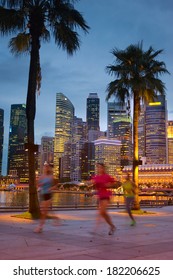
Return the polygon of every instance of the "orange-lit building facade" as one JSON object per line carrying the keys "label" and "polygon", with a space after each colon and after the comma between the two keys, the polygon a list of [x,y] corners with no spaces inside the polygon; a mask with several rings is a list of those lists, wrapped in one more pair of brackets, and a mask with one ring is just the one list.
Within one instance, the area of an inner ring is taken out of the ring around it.
{"label": "orange-lit building facade", "polygon": [[[173,183],[173,164],[148,164],[146,165],[140,165],[139,168],[139,184],[169,184]],[[123,172],[124,175],[127,172],[132,173],[132,166],[126,166],[128,167],[124,167]]]}
{"label": "orange-lit building facade", "polygon": [[167,131],[168,147],[168,162],[169,164],[173,164],[173,120],[169,120],[171,121],[168,121]]}

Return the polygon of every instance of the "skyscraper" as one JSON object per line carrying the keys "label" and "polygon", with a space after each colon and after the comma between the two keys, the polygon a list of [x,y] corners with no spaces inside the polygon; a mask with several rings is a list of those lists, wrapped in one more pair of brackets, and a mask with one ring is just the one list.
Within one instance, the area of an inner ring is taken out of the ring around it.
{"label": "skyscraper", "polygon": [[83,140],[87,140],[87,133],[86,122],[83,121],[82,118],[77,118],[79,117],[74,116],[74,118],[72,126],[72,130],[73,140],[76,141],[83,139]]}
{"label": "skyscraper", "polygon": [[104,139],[99,139],[94,141],[95,149],[95,163],[100,162],[104,163],[106,166],[107,170],[110,175],[115,176],[117,169],[121,168],[120,167],[120,157],[121,145],[121,141],[117,140],[110,139],[106,139],[102,138]]}
{"label": "skyscraper", "polygon": [[2,109],[0,109],[0,175],[2,175],[2,163],[3,149],[4,133],[4,110]]}
{"label": "skyscraper", "polygon": [[173,120],[169,120],[168,123],[167,130],[168,146],[168,164],[173,164]]}
{"label": "skyscraper", "polygon": [[60,173],[61,167],[60,169],[61,162],[61,158],[64,151],[64,145],[72,136],[72,125],[74,117],[74,107],[70,100],[62,93],[57,93],[56,96],[56,110],[55,129],[54,150],[54,172],[55,176],[60,177]]}
{"label": "skyscraper", "polygon": [[139,150],[138,148],[139,152],[139,158],[147,157],[146,156],[146,129],[145,124],[146,126],[145,119],[145,112],[146,110],[145,105],[142,105],[140,109],[140,112],[138,126],[138,142]]}
{"label": "skyscraper", "polygon": [[49,163],[53,163],[54,147],[54,138],[52,137],[47,136],[43,136],[41,139],[40,156],[40,173],[44,172],[43,171],[43,167],[45,162]]}
{"label": "skyscraper", "polygon": [[127,111],[126,105],[122,105],[122,103],[118,102],[108,102],[108,118],[107,133],[108,139],[116,139],[121,141],[121,167],[131,164],[132,158],[132,125],[128,110]]}
{"label": "skyscraper", "polygon": [[84,143],[85,143],[87,138],[86,133],[86,122],[83,122],[82,118],[79,118],[75,116],[73,121],[72,130],[72,139],[65,143],[63,157],[62,155],[61,174],[61,179],[68,181],[70,177],[70,180],[75,181],[80,181],[81,179],[81,160]]}
{"label": "skyscraper", "polygon": [[[100,100],[97,94],[98,93],[90,93],[88,98],[87,99],[87,104],[86,117],[87,127],[88,135],[90,135],[92,134],[91,131],[100,131],[99,120],[100,122]],[[94,135],[98,136],[94,133]]]}
{"label": "skyscraper", "polygon": [[167,162],[167,104],[164,96],[157,96],[157,97],[154,102],[149,103],[146,107],[145,117],[146,129],[146,156],[147,164],[166,164]]}
{"label": "skyscraper", "polygon": [[61,164],[60,169],[61,167],[60,173],[60,177],[61,181],[66,182],[70,181],[71,179],[71,163],[72,147],[72,141],[70,140],[66,142],[65,141],[64,147],[64,151],[61,157]]}
{"label": "skyscraper", "polygon": [[8,161],[7,174],[13,176],[20,178],[20,182],[28,182],[29,173],[28,172],[28,165],[27,154],[25,150],[24,144],[27,143],[27,130],[26,109],[26,105],[24,104],[13,104],[11,106],[10,125],[9,136],[8,157]]}
{"label": "skyscraper", "polygon": [[95,172],[95,149],[94,142],[85,142],[83,148],[82,153],[81,172],[82,172],[81,176],[82,180],[87,180],[91,178],[91,174],[92,176]]}

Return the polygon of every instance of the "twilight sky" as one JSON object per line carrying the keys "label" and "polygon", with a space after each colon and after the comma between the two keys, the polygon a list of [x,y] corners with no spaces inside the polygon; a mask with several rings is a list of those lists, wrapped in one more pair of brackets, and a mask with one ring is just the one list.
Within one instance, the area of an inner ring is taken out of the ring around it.
{"label": "twilight sky", "polygon": [[[54,136],[55,118],[55,108],[56,92],[63,92],[71,101],[75,108],[75,115],[86,120],[86,99],[90,92],[97,92],[100,99],[101,108],[100,113],[100,124],[101,130],[106,130],[107,122],[107,105],[105,101],[107,84],[114,78],[106,74],[105,67],[113,62],[113,57],[110,52],[113,48],[124,49],[131,44],[136,44],[143,39],[143,48],[148,49],[151,45],[155,50],[164,49],[163,53],[158,59],[164,61],[171,75],[166,75],[160,78],[165,82],[167,90],[168,112],[168,119],[173,119],[173,11],[173,0],[80,0],[75,6],[83,15],[90,28],[88,35],[80,32],[81,45],[80,49],[71,58],[64,52],[56,47],[53,40],[51,43],[42,45],[40,53],[42,72],[42,82],[41,93],[37,100],[37,110],[35,124],[35,142],[39,144],[43,135]],[[0,37],[0,108],[4,109],[5,113],[5,145],[3,163],[3,173],[6,174],[6,168],[9,126],[10,110],[11,104],[18,104],[25,103],[26,99],[29,62],[29,56],[14,57],[9,51],[8,44],[10,37]]]}

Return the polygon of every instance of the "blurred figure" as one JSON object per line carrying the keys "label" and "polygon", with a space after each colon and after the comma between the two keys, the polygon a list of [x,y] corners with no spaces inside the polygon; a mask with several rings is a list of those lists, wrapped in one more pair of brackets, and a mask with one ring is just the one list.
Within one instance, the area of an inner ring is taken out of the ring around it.
{"label": "blurred figure", "polygon": [[[46,163],[44,166],[43,173],[43,175],[41,175],[38,181],[38,185],[40,201],[40,206],[41,214],[40,223],[38,227],[33,231],[37,233],[43,232],[42,231],[43,227],[45,223],[46,218],[48,213],[49,208],[52,206],[52,190],[56,188],[58,184],[54,185],[54,179],[52,170],[52,166]],[[54,218],[59,220],[60,219],[56,216],[54,216]]]}
{"label": "blurred figure", "polygon": [[133,226],[137,223],[136,222],[132,214],[131,209],[134,201],[135,191],[135,186],[134,182],[130,179],[130,175],[131,174],[127,173],[125,178],[125,182],[122,184],[125,200],[126,209],[128,214],[132,221],[131,222],[131,226]]}
{"label": "blurred figure", "polygon": [[111,192],[109,189],[113,187],[115,183],[114,178],[107,174],[105,169],[105,165],[101,163],[98,163],[96,167],[97,167],[97,175],[96,175],[90,180],[91,184],[93,184],[97,191],[97,192],[99,207],[98,217],[96,223],[96,231],[99,225],[100,217],[104,218],[104,219],[110,227],[109,233],[107,234],[112,235],[113,235],[115,231],[116,228],[112,221],[111,217],[108,215],[107,211],[107,207],[109,203],[111,194]]}

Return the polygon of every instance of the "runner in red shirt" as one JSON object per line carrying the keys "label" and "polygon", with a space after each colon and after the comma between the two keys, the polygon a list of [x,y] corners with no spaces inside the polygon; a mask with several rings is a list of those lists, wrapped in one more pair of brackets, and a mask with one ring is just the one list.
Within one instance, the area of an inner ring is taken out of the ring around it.
{"label": "runner in red shirt", "polygon": [[[97,163],[97,175],[96,175],[91,179],[91,183],[96,187],[99,203],[99,216],[103,217],[105,220],[109,225],[110,226],[109,235],[113,235],[116,228],[112,222],[111,217],[108,215],[107,210],[107,206],[108,206],[111,194],[110,188],[112,188],[115,182],[115,181],[111,176],[106,173],[105,169],[105,165],[101,163]],[[98,218],[97,225],[99,220]]]}

